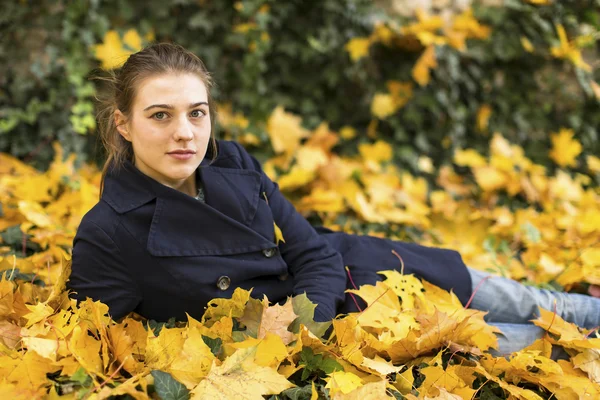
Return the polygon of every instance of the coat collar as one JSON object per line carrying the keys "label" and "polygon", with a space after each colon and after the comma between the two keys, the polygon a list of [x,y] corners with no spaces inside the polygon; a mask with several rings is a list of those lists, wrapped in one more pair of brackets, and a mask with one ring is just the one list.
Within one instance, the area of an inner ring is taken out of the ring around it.
{"label": "coat collar", "polygon": [[201,179],[205,193],[206,203],[202,203],[190,196],[162,184],[145,175],[127,160],[121,169],[110,169],[105,178],[102,200],[106,201],[119,215],[127,214],[142,206],[155,200],[156,203],[148,237],[147,248],[153,256],[187,256],[233,254],[258,250],[274,246],[273,238],[268,238],[250,227],[258,208],[260,185],[260,174],[254,171],[237,168],[227,154],[220,155],[214,162],[204,159],[195,173]]}

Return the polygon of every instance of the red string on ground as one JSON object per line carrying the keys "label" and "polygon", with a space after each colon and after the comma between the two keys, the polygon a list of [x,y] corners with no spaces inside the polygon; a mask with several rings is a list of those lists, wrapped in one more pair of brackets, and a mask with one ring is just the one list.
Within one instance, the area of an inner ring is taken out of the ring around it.
{"label": "red string on ground", "polygon": [[474,297],[474,296],[477,292],[482,284],[488,279],[492,277],[491,275],[490,275],[481,280],[476,287],[473,292],[464,308],[467,309],[471,303]]}
{"label": "red string on ground", "polygon": [[[359,290],[358,289],[355,284],[350,273],[348,266],[345,266],[345,271],[346,269],[347,274],[352,285],[355,290]],[[353,293],[349,293],[353,300],[358,310],[361,312],[363,311],[359,305]]]}

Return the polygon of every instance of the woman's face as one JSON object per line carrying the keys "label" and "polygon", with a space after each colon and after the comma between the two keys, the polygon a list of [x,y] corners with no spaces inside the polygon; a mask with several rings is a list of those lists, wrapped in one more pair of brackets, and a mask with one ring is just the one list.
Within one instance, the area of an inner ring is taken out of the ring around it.
{"label": "woman's face", "polygon": [[211,132],[211,124],[209,110],[207,89],[201,79],[194,74],[182,73],[168,73],[145,78],[139,85],[128,121],[118,109],[115,113],[115,119],[119,133],[132,144],[135,160],[135,165],[140,171],[159,182],[179,190],[186,180],[192,176],[206,154]]}

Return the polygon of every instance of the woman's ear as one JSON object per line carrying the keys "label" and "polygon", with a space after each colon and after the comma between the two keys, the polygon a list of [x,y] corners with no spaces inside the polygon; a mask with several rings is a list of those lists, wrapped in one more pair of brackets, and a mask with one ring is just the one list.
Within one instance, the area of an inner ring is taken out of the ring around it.
{"label": "woman's ear", "polygon": [[114,119],[116,126],[117,131],[121,134],[125,140],[131,142],[131,138],[129,134],[128,127],[125,116],[124,115],[121,111],[117,109],[114,113]]}

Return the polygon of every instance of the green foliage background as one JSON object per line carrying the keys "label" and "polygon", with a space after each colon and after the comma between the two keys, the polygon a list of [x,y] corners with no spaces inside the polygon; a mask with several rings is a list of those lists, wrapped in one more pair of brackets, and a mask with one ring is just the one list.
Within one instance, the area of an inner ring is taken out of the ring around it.
{"label": "green foliage background", "polygon": [[[199,55],[213,73],[217,85],[213,93],[219,102],[230,102],[234,111],[243,113],[251,122],[246,131],[256,134],[264,144],[251,151],[263,160],[272,154],[265,130],[266,119],[277,104],[300,116],[308,129],[326,120],[334,131],[347,124],[360,132],[353,141],[346,141],[336,150],[347,155],[356,151],[356,142],[367,141],[366,128],[373,119],[369,107],[374,94],[385,90],[386,80],[412,81],[411,70],[423,49],[419,44],[389,47],[379,43],[370,47],[370,55],[353,63],[344,47],[351,38],[370,35],[375,21],[391,21],[403,25],[415,19],[389,13],[385,1],[372,2],[367,0],[279,1],[266,0],[224,1],[180,0],[174,2],[129,0],[45,0],[33,2],[24,0],[6,3],[0,16],[0,149],[44,169],[52,158],[51,141],[58,140],[66,151],[79,153],[79,162],[94,159],[101,161],[100,147],[94,132],[94,95],[97,89],[89,75],[101,73],[93,50],[110,28],[122,33],[134,27],[141,35],[153,30],[157,40],[175,41]],[[590,79],[600,80],[600,72],[587,72],[549,54],[549,48],[559,42],[554,24],[563,23],[571,39],[585,31],[600,30],[600,0],[556,1],[542,7],[518,0],[506,0],[500,8],[473,3],[476,19],[492,27],[491,39],[470,41],[464,53],[447,46],[437,49],[438,67],[434,69],[431,82],[423,88],[416,85],[412,100],[392,116],[378,123],[378,136],[394,143],[396,161],[413,170],[419,154],[430,155],[437,165],[449,161],[454,148],[473,147],[485,155],[491,134],[484,135],[476,130],[477,109],[487,103],[493,109],[488,131],[499,131],[512,142],[523,146],[533,161],[548,164],[549,133],[572,127],[584,147],[584,154],[599,154],[600,104],[590,86]],[[235,32],[235,25],[254,21],[256,28],[246,32]],[[536,49],[532,54],[525,51],[519,38],[527,37]],[[586,48],[587,54],[597,55],[599,47],[597,39]],[[270,5],[267,13],[256,12],[264,4]],[[259,40],[265,31],[271,40]],[[253,51],[248,50],[251,42],[257,43]]]}

